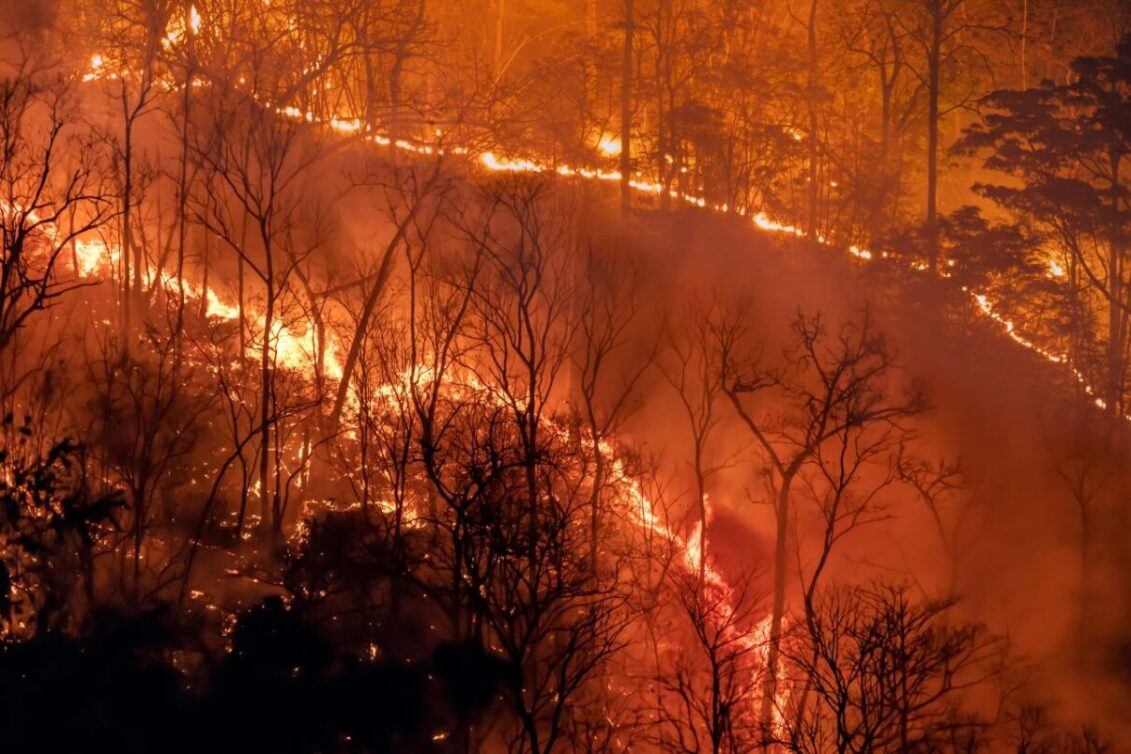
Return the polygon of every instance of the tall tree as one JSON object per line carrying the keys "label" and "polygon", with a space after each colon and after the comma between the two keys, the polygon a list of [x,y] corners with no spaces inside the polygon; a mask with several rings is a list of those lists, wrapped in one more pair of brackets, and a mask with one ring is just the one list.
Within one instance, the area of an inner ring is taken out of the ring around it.
{"label": "tall tree", "polygon": [[938,206],[940,139],[941,120],[946,115],[967,104],[976,88],[971,82],[985,66],[986,59],[979,43],[989,44],[989,39],[979,40],[988,33],[1001,34],[1007,27],[995,19],[987,6],[980,7],[973,13],[966,0],[915,0],[913,13],[898,17],[906,32],[920,50],[914,68],[926,90],[927,166],[925,208],[925,226],[928,269],[933,276],[939,273],[940,242]]}
{"label": "tall tree", "polygon": [[[773,571],[773,597],[766,673],[760,718],[767,740],[771,739],[779,678],[778,664],[782,646],[790,549],[788,535],[795,517],[795,487],[807,467],[822,460],[832,445],[831,457],[836,458],[838,449],[851,454],[853,448],[870,447],[877,433],[886,445],[886,431],[923,409],[922,397],[915,391],[902,391],[888,386],[896,361],[886,341],[866,313],[859,323],[848,322],[830,334],[822,317],[798,315],[793,322],[793,347],[785,352],[783,364],[767,366],[741,352],[745,330],[740,325],[723,330],[719,339],[724,389],[739,418],[749,430],[763,455],[776,525]],[[784,413],[768,413],[755,399],[765,394],[778,395],[788,406]],[[833,512],[834,536],[840,512]]]}
{"label": "tall tree", "polygon": [[[113,215],[113,195],[103,180],[103,167],[82,128],[73,93],[58,73],[27,57],[13,65],[0,63],[0,245],[0,352],[5,358],[0,394],[6,399],[23,379],[14,361],[21,350],[30,353],[33,343],[13,350],[21,332],[34,323],[38,314],[57,303],[68,292],[86,283],[79,278],[83,272],[74,253],[74,242],[104,225]],[[70,272],[63,263],[73,262]]]}
{"label": "tall tree", "polygon": [[957,147],[961,152],[982,155],[986,168],[1021,179],[1020,184],[989,182],[977,184],[975,189],[999,205],[1043,230],[1048,240],[1060,249],[1069,263],[1065,282],[1079,278],[1090,292],[1088,305],[1100,308],[1107,332],[1091,336],[1103,342],[1107,362],[1098,381],[1103,387],[1103,402],[1116,415],[1125,409],[1128,353],[1128,318],[1131,307],[1128,279],[1129,192],[1131,181],[1131,36],[1123,40],[1113,55],[1077,58],[1073,63],[1074,81],[1059,85],[1049,82],[1027,90],[994,92],[983,100],[984,122],[970,127]]}
{"label": "tall tree", "polygon": [[620,199],[622,209],[627,209],[631,203],[632,160],[631,156],[633,103],[635,59],[635,46],[634,39],[636,22],[635,9],[635,0],[624,0],[624,20],[622,64],[622,87],[620,101],[620,134],[621,140],[620,163]]}

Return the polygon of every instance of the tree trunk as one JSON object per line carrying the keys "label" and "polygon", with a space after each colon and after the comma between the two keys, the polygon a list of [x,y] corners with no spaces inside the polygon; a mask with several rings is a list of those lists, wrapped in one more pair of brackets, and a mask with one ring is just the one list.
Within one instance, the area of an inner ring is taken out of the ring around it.
{"label": "tree trunk", "polygon": [[[177,271],[178,300],[175,330],[174,372],[179,374],[182,352],[182,338],[186,300],[186,294],[184,281],[187,235],[188,154],[189,150],[189,129],[193,72],[194,47],[191,34],[189,40],[187,69],[183,97],[183,111],[182,115],[180,169],[178,190],[179,196]],[[186,11],[186,28],[191,28],[188,22]],[[203,297],[206,303],[207,296],[206,288]]]}
{"label": "tree trunk", "polygon": [[672,58],[674,41],[665,35],[664,23],[673,23],[668,0],[659,0],[656,11],[657,42],[656,57],[656,75],[655,79],[656,97],[657,172],[661,189],[659,198],[661,211],[669,211],[671,204],[671,192],[675,167],[674,161],[673,132],[670,121],[670,115],[674,108],[674,102],[665,102],[665,94],[670,94],[670,87],[672,79]]}
{"label": "tree trunk", "polygon": [[817,237],[819,222],[819,213],[818,206],[820,194],[819,185],[819,155],[817,145],[819,125],[819,112],[817,100],[818,74],[818,62],[816,23],[818,0],[811,0],[808,21],[808,46],[809,60],[807,104],[809,127],[808,152],[808,198],[809,202],[806,229],[808,238],[813,239]]}
{"label": "tree trunk", "polygon": [[131,265],[132,241],[131,211],[132,193],[132,119],[127,113],[124,131],[123,160],[122,217],[121,257],[123,266],[123,343],[128,353],[130,344],[131,314],[135,299],[133,288],[134,276],[140,281],[140,273],[136,265]]}
{"label": "tree trunk", "polygon": [[790,469],[783,475],[776,508],[776,538],[775,542],[773,600],[765,679],[762,691],[760,718],[767,750],[771,747],[777,689],[777,666],[779,661],[785,609],[787,554],[791,485],[796,472]]}
{"label": "tree trunk", "polygon": [[696,440],[694,467],[696,479],[696,486],[699,523],[698,561],[696,565],[697,571],[697,586],[700,591],[705,586],[707,521],[708,516],[707,507],[706,475],[703,468],[703,446],[705,438],[701,437]]}
{"label": "tree trunk", "polygon": [[926,222],[928,265],[931,276],[937,276],[939,259],[939,232],[937,214],[938,157],[939,137],[939,111],[941,51],[943,28],[943,13],[937,3],[931,3],[931,20],[932,26],[928,57],[928,164]]}
{"label": "tree trunk", "polygon": [[[396,232],[384,251],[375,279],[373,288],[366,297],[359,315],[353,338],[342,369],[337,395],[330,419],[329,428],[332,433],[337,430],[343,408],[347,402],[351,377],[359,358],[364,337],[368,330],[369,322],[392,271],[394,255],[401,242],[405,240],[410,225],[424,201],[423,196],[416,199],[406,216],[397,227]],[[433,172],[423,192],[427,194],[440,176],[442,163],[437,161]]]}
{"label": "tree trunk", "polygon": [[1109,306],[1108,359],[1107,409],[1115,416],[1121,415],[1123,403],[1125,320],[1124,305],[1122,216],[1119,210],[1120,192],[1120,155],[1113,149],[1108,153],[1112,184],[1110,192],[1111,212],[1111,225],[1108,267],[1111,302]]}
{"label": "tree trunk", "polygon": [[500,76],[502,72],[503,56],[503,39],[505,8],[505,0],[493,0],[493,28],[493,70],[496,77]]}
{"label": "tree trunk", "polygon": [[590,575],[596,580],[599,567],[599,543],[601,494],[603,486],[605,473],[605,461],[603,452],[600,447],[602,440],[596,429],[595,423],[591,421],[591,434],[594,445],[594,464],[593,489],[591,494]]}
{"label": "tree trunk", "polygon": [[199,310],[201,319],[207,318],[210,280],[209,282],[210,261],[209,246],[207,234],[205,234],[201,241],[200,253],[201,263],[201,296],[199,304]]}
{"label": "tree trunk", "polygon": [[265,246],[266,272],[266,299],[265,303],[263,341],[261,351],[261,394],[260,398],[261,438],[259,478],[261,513],[261,525],[266,532],[269,524],[274,528],[273,511],[270,488],[270,442],[272,381],[271,334],[273,327],[275,300],[272,252],[268,242]]}
{"label": "tree trunk", "polygon": [[1029,0],[1022,0],[1022,14],[1020,48],[1020,66],[1021,90],[1027,90],[1028,86],[1027,43],[1028,30]]}
{"label": "tree trunk", "polygon": [[631,149],[633,76],[634,36],[634,0],[625,0],[624,43],[622,66],[621,123],[621,142],[620,169],[621,177],[620,194],[622,210],[631,207]]}

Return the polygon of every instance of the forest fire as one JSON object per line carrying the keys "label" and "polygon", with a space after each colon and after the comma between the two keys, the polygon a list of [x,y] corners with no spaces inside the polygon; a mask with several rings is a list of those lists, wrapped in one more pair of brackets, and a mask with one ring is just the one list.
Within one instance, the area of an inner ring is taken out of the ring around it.
{"label": "forest fire", "polygon": [[1128,746],[1128,524],[1131,321],[1131,20],[1118,3],[1027,2],[1015,9],[965,0],[716,2],[712,0],[459,0],[9,0],[0,19],[0,428],[0,742],[13,751],[545,754],[1103,753]]}
{"label": "forest fire", "polygon": [[[332,117],[320,122],[317,113],[302,110],[292,105],[275,109],[282,116],[311,123],[324,122],[333,132],[350,135],[364,133],[367,129],[359,118]],[[1065,363],[1066,357],[1053,355],[1026,338],[1014,332],[1014,325],[993,311],[993,307],[984,294],[971,293],[979,311],[1001,326],[1006,334],[1016,343],[1055,363]],[[500,159],[492,152],[485,152],[478,158],[481,165],[489,171],[498,172],[542,174],[552,170],[545,165],[528,159]],[[368,134],[367,138],[374,143],[417,154],[432,155],[444,151],[433,146],[378,134]],[[552,172],[565,177],[577,177],[612,182],[621,182],[621,172],[559,165]],[[805,238],[809,235],[800,228],[774,220],[759,212],[753,216],[753,223],[760,230]],[[279,347],[284,351],[283,361],[293,367],[298,363],[297,354],[310,354],[311,350],[296,349],[294,338],[280,325],[284,337]],[[724,205],[711,205],[705,198],[672,191],[671,196],[692,205],[722,212],[728,211]],[[620,139],[603,135],[597,145],[599,152],[609,156],[619,155],[621,150]],[[631,180],[627,183],[633,190],[658,195],[664,190],[661,184]],[[90,69],[83,77],[84,82],[99,79],[104,57],[96,53],[91,58]],[[184,36],[184,26],[177,27],[175,17],[165,39],[171,44],[178,43]],[[852,256],[865,261],[873,260],[873,253],[852,243],[847,250]],[[195,5],[190,8],[190,24],[192,33],[199,33],[202,19]],[[1054,260],[1050,260],[1048,274],[1053,277],[1064,277],[1064,269]],[[1073,375],[1090,395],[1093,391],[1081,373],[1074,369]],[[823,235],[818,234],[816,240],[823,245],[829,243]],[[927,266],[915,263],[914,269],[926,272]],[[1095,404],[1103,409],[1106,403],[1098,398]],[[218,306],[215,310],[217,316],[227,310]],[[176,88],[176,83],[166,82],[167,88]],[[462,154],[467,150],[456,150]]]}

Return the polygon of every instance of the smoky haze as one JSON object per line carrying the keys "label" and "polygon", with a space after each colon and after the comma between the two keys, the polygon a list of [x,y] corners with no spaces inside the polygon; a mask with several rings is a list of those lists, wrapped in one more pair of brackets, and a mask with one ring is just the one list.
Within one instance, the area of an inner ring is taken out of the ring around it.
{"label": "smoky haze", "polygon": [[1131,27],[1121,3],[766,0],[462,0],[439,4],[415,0],[4,0],[0,2],[0,737],[13,751],[168,751],[746,754],[750,752],[1001,752],[1097,754],[1126,748],[1131,618],[1127,513],[1129,420]]}

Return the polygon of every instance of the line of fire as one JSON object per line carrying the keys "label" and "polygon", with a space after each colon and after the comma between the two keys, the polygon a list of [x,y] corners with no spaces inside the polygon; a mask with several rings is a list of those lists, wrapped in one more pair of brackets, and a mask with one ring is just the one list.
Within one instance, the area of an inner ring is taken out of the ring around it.
{"label": "line of fire", "polygon": [[1108,754],[1131,750],[1131,42],[1131,9],[1122,0],[0,0],[0,752],[146,754]]}

